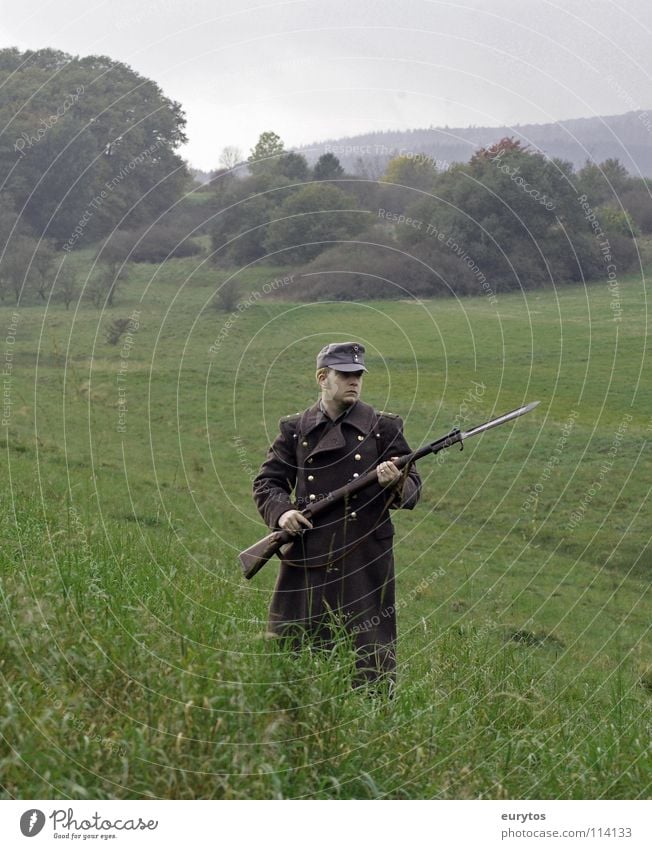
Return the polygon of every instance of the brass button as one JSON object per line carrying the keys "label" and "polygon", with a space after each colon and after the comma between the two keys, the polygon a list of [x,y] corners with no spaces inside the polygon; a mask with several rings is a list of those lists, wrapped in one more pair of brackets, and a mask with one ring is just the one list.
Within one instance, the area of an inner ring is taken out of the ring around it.
{"label": "brass button", "polygon": [[375,434],[376,438],[380,438],[381,434],[379,433],[377,433]]}
{"label": "brass button", "polygon": [[356,519],[357,517],[357,516],[356,512],[351,512],[350,514],[350,518],[352,519]]}
{"label": "brass button", "polygon": [[353,478],[358,478],[359,476],[359,474],[358,473],[354,473],[353,476]]}
{"label": "brass button", "polygon": [[315,501],[316,499],[316,495],[311,493],[309,497],[310,501]]}
{"label": "brass button", "polygon": [[362,441],[364,440],[364,436],[360,435],[357,436],[358,441]]}
{"label": "brass button", "polygon": [[310,476],[309,474],[307,480],[309,481],[313,481],[314,479],[314,475],[311,474]]}
{"label": "brass button", "polygon": [[308,446],[308,442],[304,440],[303,442],[302,440],[302,445],[303,447],[307,447]]}
{"label": "brass button", "polygon": [[358,453],[357,455],[356,453],[354,459],[357,461],[361,460],[361,455]]}
{"label": "brass button", "polygon": [[313,462],[313,458],[308,458],[307,461],[308,464],[312,464]]}

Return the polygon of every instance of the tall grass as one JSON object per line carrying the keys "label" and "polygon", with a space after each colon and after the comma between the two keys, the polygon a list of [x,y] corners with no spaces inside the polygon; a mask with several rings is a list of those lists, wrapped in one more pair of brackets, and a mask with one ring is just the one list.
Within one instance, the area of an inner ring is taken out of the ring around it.
{"label": "tall grass", "polygon": [[[146,798],[640,798],[649,793],[652,771],[649,735],[649,699],[626,657],[601,681],[595,668],[577,676],[552,670],[561,647],[511,639],[499,626],[471,622],[443,631],[401,665],[395,698],[350,687],[352,658],[345,647],[328,652],[289,652],[264,637],[263,608],[222,570],[199,570],[186,562],[177,541],[143,539],[117,525],[104,536],[89,535],[76,512],[63,504],[43,515],[31,498],[2,500],[2,674],[5,687],[0,768],[6,797]],[[187,604],[201,583],[206,607]],[[152,567],[152,554],[168,567]]]}

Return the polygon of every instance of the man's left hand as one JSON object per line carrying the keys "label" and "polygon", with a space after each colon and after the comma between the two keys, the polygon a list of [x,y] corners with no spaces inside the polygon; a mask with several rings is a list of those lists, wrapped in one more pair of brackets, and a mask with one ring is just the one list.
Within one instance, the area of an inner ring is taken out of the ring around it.
{"label": "man's left hand", "polygon": [[[390,486],[397,483],[401,477],[401,472],[392,461],[385,461],[378,465],[376,471],[377,469],[378,482],[382,487]],[[392,460],[399,459],[397,458],[392,458]]]}

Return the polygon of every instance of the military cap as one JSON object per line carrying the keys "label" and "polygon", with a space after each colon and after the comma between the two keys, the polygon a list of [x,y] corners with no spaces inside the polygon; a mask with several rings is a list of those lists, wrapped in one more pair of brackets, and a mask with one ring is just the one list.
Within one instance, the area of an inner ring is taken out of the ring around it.
{"label": "military cap", "polygon": [[346,342],[342,343],[333,343],[325,346],[318,354],[316,363],[318,368],[327,367],[344,372],[367,371],[364,362],[364,356],[365,350],[364,346],[356,342]]}

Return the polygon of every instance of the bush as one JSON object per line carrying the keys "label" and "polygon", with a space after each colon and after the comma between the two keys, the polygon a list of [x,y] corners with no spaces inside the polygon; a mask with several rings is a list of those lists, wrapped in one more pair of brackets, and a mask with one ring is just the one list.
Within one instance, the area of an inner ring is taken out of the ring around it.
{"label": "bush", "polygon": [[193,256],[202,252],[201,246],[191,238],[186,237],[186,231],[171,225],[157,225],[133,237],[134,244],[130,259],[136,262],[146,262],[157,263],[173,257],[178,258]]}

